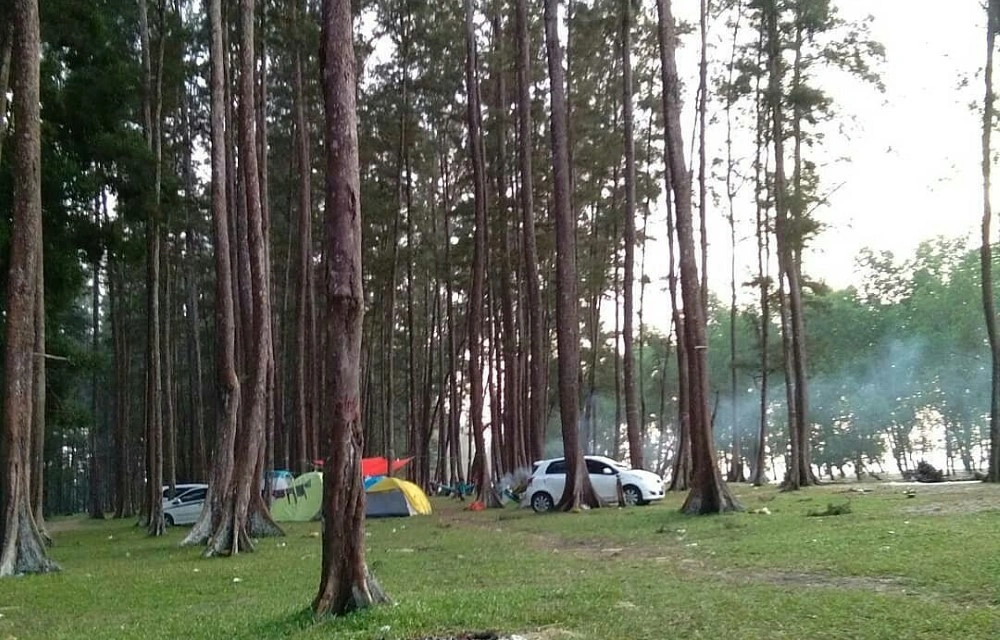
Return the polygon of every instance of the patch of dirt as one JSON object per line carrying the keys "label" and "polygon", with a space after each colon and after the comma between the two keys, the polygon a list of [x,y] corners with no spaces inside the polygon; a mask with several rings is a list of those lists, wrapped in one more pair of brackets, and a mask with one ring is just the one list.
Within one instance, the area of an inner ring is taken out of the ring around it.
{"label": "patch of dirt", "polygon": [[905,583],[897,578],[890,577],[838,576],[818,573],[798,572],[775,570],[758,570],[753,572],[723,572],[724,579],[744,583],[761,583],[779,586],[798,586],[810,588],[831,588],[872,591],[878,593],[914,594],[915,590],[906,588]]}
{"label": "patch of dirt", "polygon": [[944,502],[935,502],[904,507],[902,511],[906,513],[920,515],[956,515],[995,510],[1000,509],[1000,505],[995,499],[979,498],[969,498],[965,499],[955,499]]}
{"label": "patch of dirt", "polygon": [[743,585],[762,584],[785,587],[826,588],[870,591],[878,593],[909,595],[917,595],[918,591],[899,578],[888,576],[842,576],[813,572],[801,572],[776,569],[717,569],[699,560],[685,558],[678,563],[682,570],[696,575],[714,577],[728,583]]}

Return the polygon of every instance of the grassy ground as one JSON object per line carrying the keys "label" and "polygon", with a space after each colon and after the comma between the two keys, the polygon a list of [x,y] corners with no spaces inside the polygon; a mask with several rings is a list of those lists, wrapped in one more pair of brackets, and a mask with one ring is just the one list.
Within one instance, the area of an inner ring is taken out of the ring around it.
{"label": "grassy ground", "polygon": [[[532,640],[708,638],[1000,638],[1000,487],[964,484],[916,487],[915,497],[893,485],[828,486],[792,494],[741,486],[734,488],[749,511],[731,516],[691,518],[677,513],[682,495],[650,507],[540,516],[513,508],[476,514],[447,499],[435,499],[433,517],[369,521],[369,562],[398,604],[337,620],[314,623],[306,609],[318,585],[319,555],[318,523],[288,525],[286,538],[261,540],[257,552],[234,558],[203,560],[196,550],[176,547],[184,532],[175,528],[163,539],[149,539],[129,522],[95,522],[75,517],[50,523],[57,544],[50,552],[63,567],[61,574],[0,580],[0,638],[365,638],[406,639],[471,630],[493,630],[524,635]],[[806,513],[850,502],[850,514],[809,518]]]}

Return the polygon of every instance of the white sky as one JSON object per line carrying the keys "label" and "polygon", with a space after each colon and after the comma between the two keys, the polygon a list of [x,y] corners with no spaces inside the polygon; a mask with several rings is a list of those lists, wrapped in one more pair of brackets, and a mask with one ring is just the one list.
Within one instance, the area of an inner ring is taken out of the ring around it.
{"label": "white sky", "polygon": [[[940,236],[978,236],[981,213],[980,117],[972,105],[982,104],[982,69],[985,54],[984,11],[979,0],[833,0],[843,18],[854,21],[873,15],[872,37],[886,47],[886,59],[879,69],[886,90],[884,94],[837,71],[817,76],[816,83],[832,97],[837,114],[819,151],[807,151],[808,157],[820,163],[821,194],[836,188],[826,205],[815,212],[827,228],[813,243],[805,258],[805,273],[838,288],[857,283],[854,260],[861,249],[891,250],[901,259],[910,256],[921,241]],[[669,301],[665,293],[666,254],[665,229],[653,227],[650,232],[658,241],[648,243],[647,273],[653,282],[647,290],[647,322],[664,330],[669,326]],[[724,202],[710,214],[709,280],[712,290],[728,301],[731,246]],[[756,273],[756,243],[753,237],[752,185],[747,184],[736,214],[738,222],[737,274],[738,286]],[[687,38],[677,60],[685,80],[685,135],[691,135],[698,54],[696,35]],[[725,122],[718,104],[717,121],[709,126],[709,165],[714,155],[724,160]],[[710,35],[717,48],[710,54],[720,65],[729,59],[729,35],[717,32]],[[683,20],[697,21],[697,2],[674,2]],[[737,156],[753,153],[746,148],[735,150]],[[662,219],[666,214],[659,210],[653,216]]]}
{"label": "white sky", "polygon": [[[853,256],[865,246],[909,254],[921,241],[938,235],[953,236],[977,233],[982,207],[980,159],[980,117],[971,104],[982,102],[982,69],[985,53],[984,12],[979,0],[954,0],[944,3],[927,0],[840,0],[844,16],[874,15],[873,36],[887,47],[882,76],[887,89],[884,96],[864,87],[833,94],[845,113],[859,117],[851,140],[831,138],[829,147],[852,161],[831,174],[828,184],[845,183],[822,216],[832,227],[817,243],[817,254],[810,259],[810,270],[837,285],[850,283]],[[968,80],[968,86],[960,88],[962,79]]]}

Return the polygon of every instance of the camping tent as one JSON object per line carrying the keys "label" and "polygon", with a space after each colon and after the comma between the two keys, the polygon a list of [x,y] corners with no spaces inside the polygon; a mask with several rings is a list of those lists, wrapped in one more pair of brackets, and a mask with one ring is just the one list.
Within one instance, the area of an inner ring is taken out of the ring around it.
{"label": "camping tent", "polygon": [[[384,476],[389,474],[389,465],[388,460],[384,457],[373,457],[369,458],[363,458],[361,462],[362,477]],[[394,473],[407,465],[412,460],[412,456],[407,458],[395,459],[392,463],[392,472]],[[325,461],[321,459],[313,460],[314,467],[322,467]]]}
{"label": "camping tent", "polygon": [[319,472],[310,472],[301,475],[292,482],[283,497],[274,499],[271,508],[271,515],[276,522],[307,521],[318,519],[322,508],[323,484],[323,474]]}
{"label": "camping tent", "polygon": [[[365,485],[367,506],[366,517],[406,516],[431,513],[431,506],[425,493],[414,484],[407,481],[389,477],[366,480]],[[276,522],[307,521],[319,519],[321,514],[323,490],[323,474],[319,472],[308,472],[296,478],[287,491],[284,497],[274,500],[271,507],[271,515]]]}
{"label": "camping tent", "polygon": [[387,476],[367,489],[367,499],[366,518],[380,517],[426,515],[431,513],[430,503],[425,493],[416,485],[407,481]]}
{"label": "camping tent", "polygon": [[276,498],[283,497],[293,482],[295,477],[290,471],[284,470],[276,470],[268,472],[265,476],[265,484],[269,479],[271,486],[272,496]]}

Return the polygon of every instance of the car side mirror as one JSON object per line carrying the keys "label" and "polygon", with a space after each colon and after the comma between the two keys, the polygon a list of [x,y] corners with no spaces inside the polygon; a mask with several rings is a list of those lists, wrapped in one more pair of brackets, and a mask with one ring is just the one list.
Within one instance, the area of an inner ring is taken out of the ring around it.
{"label": "car side mirror", "polygon": [[173,506],[177,506],[181,504],[181,500],[179,498],[175,498],[175,499],[171,501],[171,503]]}
{"label": "car side mirror", "polygon": [[605,475],[616,475],[616,472],[612,469],[608,467],[605,467],[603,471],[604,476]]}

